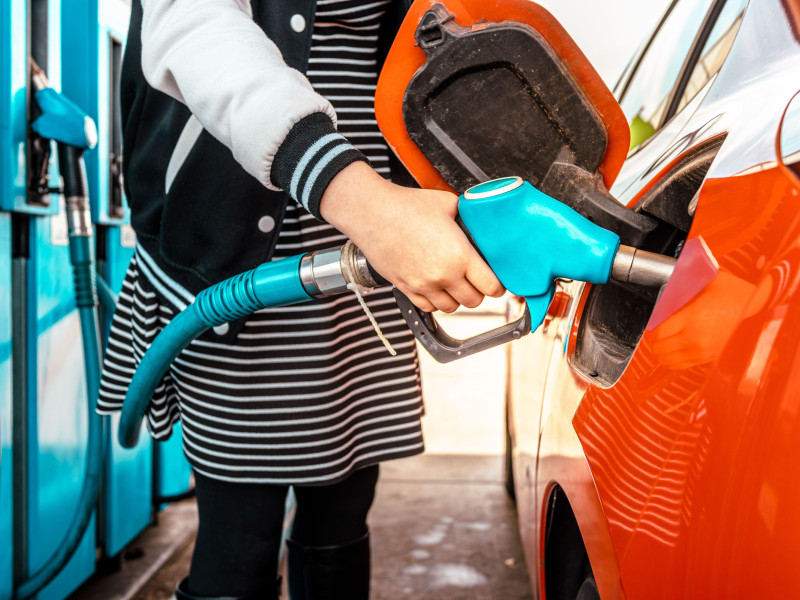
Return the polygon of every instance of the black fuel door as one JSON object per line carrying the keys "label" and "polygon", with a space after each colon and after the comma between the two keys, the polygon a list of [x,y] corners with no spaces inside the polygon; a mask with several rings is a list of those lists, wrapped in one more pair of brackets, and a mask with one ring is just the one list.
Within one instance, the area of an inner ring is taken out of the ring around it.
{"label": "black fuel door", "polygon": [[523,23],[513,22],[488,23],[480,29],[461,27],[441,4],[425,14],[416,31],[415,39],[426,55],[426,62],[410,82],[404,98],[403,117],[411,138],[455,190],[462,191],[483,181],[516,174],[536,186],[541,184],[553,162],[568,162],[594,173],[604,156],[607,140],[605,127],[578,86],[537,31]]}
{"label": "black fuel door", "polygon": [[599,225],[616,232],[625,244],[638,245],[656,225],[645,216],[631,212],[609,195],[599,170],[609,144],[606,124],[558,54],[534,27],[517,21],[489,22],[467,28],[456,24],[455,15],[437,3],[423,15],[414,33],[415,44],[425,52],[425,62],[408,83],[403,100],[402,116],[408,135],[450,186],[459,193],[478,183],[511,175],[519,176],[544,192],[560,200]]}

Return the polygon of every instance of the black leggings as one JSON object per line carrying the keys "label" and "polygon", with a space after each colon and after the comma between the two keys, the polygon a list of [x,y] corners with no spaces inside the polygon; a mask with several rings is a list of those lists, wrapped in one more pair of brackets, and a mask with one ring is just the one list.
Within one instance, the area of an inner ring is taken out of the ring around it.
{"label": "black leggings", "polygon": [[[195,472],[199,523],[198,533],[191,564],[187,591],[198,596],[243,596],[261,594],[274,589],[286,498],[288,487],[262,484],[232,483],[215,480]],[[347,479],[332,485],[293,488],[298,503],[291,537],[306,546],[332,546],[347,543],[364,535],[367,530],[366,518],[373,501],[379,470],[377,464],[356,471]]]}

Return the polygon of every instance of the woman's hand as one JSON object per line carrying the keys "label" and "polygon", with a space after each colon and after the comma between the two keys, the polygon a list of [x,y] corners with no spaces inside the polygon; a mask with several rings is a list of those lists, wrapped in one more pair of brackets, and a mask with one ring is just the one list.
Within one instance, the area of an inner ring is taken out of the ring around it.
{"label": "woman's hand", "polygon": [[405,188],[386,181],[364,162],[355,162],[346,167],[330,182],[319,207],[323,218],[350,238],[365,254],[374,268],[400,290],[420,309],[429,312],[436,309],[451,313],[460,305],[472,308],[478,306],[486,296],[499,297],[505,292],[503,286],[454,221],[457,214],[457,196],[448,192]]}

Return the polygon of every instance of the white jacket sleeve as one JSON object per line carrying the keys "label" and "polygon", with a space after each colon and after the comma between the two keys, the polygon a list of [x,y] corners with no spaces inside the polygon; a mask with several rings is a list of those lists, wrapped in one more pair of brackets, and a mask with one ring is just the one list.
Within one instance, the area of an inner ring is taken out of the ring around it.
{"label": "white jacket sleeve", "polygon": [[294,124],[313,113],[325,113],[336,124],[336,115],[330,103],[314,91],[304,75],[286,65],[278,48],[253,20],[249,0],[142,0],[143,13],[142,32],[142,67],[144,76],[150,85],[184,103],[208,132],[230,148],[236,160],[250,173],[270,189],[278,189],[270,182],[270,170],[276,152]]}

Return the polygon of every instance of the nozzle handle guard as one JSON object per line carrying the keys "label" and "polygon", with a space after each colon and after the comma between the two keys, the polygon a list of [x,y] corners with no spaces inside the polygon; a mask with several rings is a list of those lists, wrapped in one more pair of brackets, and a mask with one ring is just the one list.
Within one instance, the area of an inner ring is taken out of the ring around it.
{"label": "nozzle handle guard", "polygon": [[526,305],[523,315],[515,321],[504,325],[487,332],[465,339],[454,338],[445,332],[432,314],[418,308],[401,292],[395,288],[393,292],[403,316],[416,338],[431,356],[440,363],[447,363],[497,346],[520,338],[531,332],[531,316]]}

